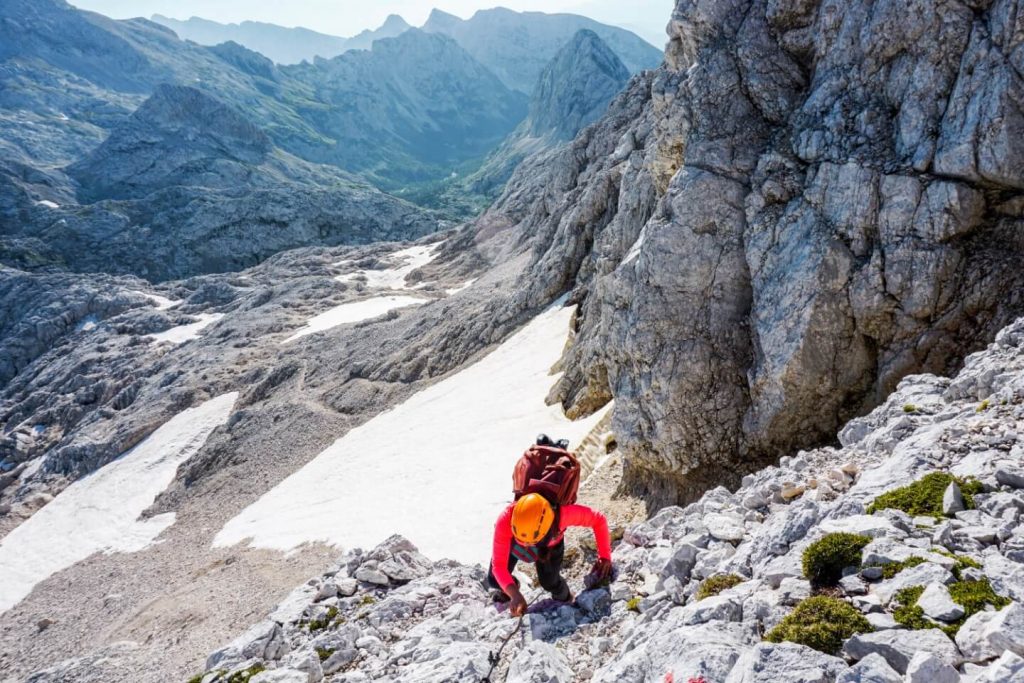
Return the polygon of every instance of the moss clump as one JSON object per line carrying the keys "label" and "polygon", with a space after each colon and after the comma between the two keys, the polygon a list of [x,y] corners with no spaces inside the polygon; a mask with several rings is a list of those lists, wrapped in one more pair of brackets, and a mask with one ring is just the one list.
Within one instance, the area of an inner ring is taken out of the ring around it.
{"label": "moss clump", "polygon": [[723,591],[733,587],[744,582],[744,578],[735,574],[721,574],[710,577],[702,582],[695,596],[697,601],[717,595]]}
{"label": "moss clump", "polygon": [[921,586],[908,587],[897,592],[895,598],[901,605],[893,611],[894,620],[909,629],[916,630],[939,628],[945,632],[950,638],[954,638],[965,621],[975,614],[984,610],[990,605],[998,610],[1010,604],[1010,600],[995,593],[987,578],[976,581],[959,581],[948,586],[952,600],[963,608],[965,612],[963,617],[947,624],[939,624],[927,618],[917,603],[925,588]]}
{"label": "moss clump", "polygon": [[814,587],[835,586],[842,577],[845,567],[861,567],[861,551],[872,540],[868,536],[846,533],[832,533],[813,543],[803,552],[802,565],[804,574]]}
{"label": "moss clump", "polygon": [[974,509],[973,495],[982,491],[980,482],[973,480],[961,480],[947,473],[936,472],[927,475],[911,484],[888,492],[876,498],[867,509],[868,515],[883,509],[898,509],[912,516],[930,516],[939,519],[943,519],[942,504],[943,494],[950,483],[955,481],[961,489],[966,509]]}
{"label": "moss clump", "polygon": [[977,406],[976,411],[978,413],[984,412],[986,410],[990,407],[990,403],[989,399],[985,399]]}
{"label": "moss clump", "polygon": [[317,647],[316,650],[319,660],[322,662],[326,661],[336,650],[335,648],[329,648]]}
{"label": "moss clump", "polygon": [[882,565],[873,565],[880,567],[882,571],[883,578],[889,580],[905,569],[919,565],[927,561],[926,559],[918,556],[913,556],[902,561],[889,563]]}
{"label": "moss clump", "polygon": [[225,683],[248,683],[251,678],[266,670],[265,666],[258,663],[244,670],[236,672],[227,678]]}
{"label": "moss clump", "polygon": [[203,679],[205,674],[201,673],[195,675],[188,679],[187,683],[201,683],[202,679]]}
{"label": "moss clump", "polygon": [[316,619],[309,621],[308,628],[310,632],[314,632],[326,629],[334,620],[338,615],[339,611],[337,607],[332,605],[328,608],[325,616],[321,619]]}
{"label": "moss clump", "polygon": [[626,606],[629,611],[639,612],[639,607],[641,600],[641,596],[636,596],[627,601]]}
{"label": "moss clump", "polygon": [[916,405],[907,403],[903,407],[903,412],[908,413],[914,413],[918,411]]}
{"label": "moss clump", "polygon": [[874,629],[863,615],[846,602],[836,598],[825,596],[814,596],[804,600],[772,630],[764,637],[767,641],[776,643],[787,641],[804,645],[828,654],[837,654],[845,641],[856,633],[869,633]]}
{"label": "moss clump", "polygon": [[376,603],[376,599],[370,595],[364,595],[360,602],[360,604],[364,606],[368,606]]}

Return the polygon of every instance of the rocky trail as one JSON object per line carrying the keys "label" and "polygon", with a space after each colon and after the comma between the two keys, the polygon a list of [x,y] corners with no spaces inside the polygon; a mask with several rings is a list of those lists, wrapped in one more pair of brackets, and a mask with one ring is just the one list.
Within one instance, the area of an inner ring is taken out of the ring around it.
{"label": "rocky trail", "polygon": [[[985,351],[972,355],[956,378],[912,375],[876,411],[848,423],[839,434],[841,446],[802,451],[745,478],[737,491],[717,487],[686,508],[668,506],[646,521],[630,524],[614,548],[615,577],[609,586],[580,591],[574,604],[554,604],[535,587],[526,593],[533,604],[521,627],[492,603],[483,585],[485,567],[425,558],[406,538],[395,536],[369,551],[354,549],[294,591],[263,620],[211,654],[196,681],[309,682],[322,681],[483,681],[491,670],[491,657],[512,633],[490,681],[704,681],[711,683],[999,682],[1024,681],[1024,452],[1018,435],[1024,427],[1024,319],[1003,330]],[[65,664],[29,679],[35,682],[73,680],[74,664]]]}

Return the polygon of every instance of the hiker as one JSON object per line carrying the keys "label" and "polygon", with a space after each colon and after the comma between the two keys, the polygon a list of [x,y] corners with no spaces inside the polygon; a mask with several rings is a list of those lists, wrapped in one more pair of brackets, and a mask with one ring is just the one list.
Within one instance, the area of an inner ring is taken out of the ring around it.
{"label": "hiker", "polygon": [[540,584],[557,601],[572,602],[573,596],[561,573],[564,550],[564,534],[568,527],[590,527],[594,534],[599,558],[590,573],[596,582],[609,578],[612,569],[610,536],[606,519],[602,513],[585,506],[575,504],[579,478],[579,465],[574,456],[567,451],[567,441],[553,442],[542,434],[519,462],[513,477],[516,500],[508,505],[499,516],[495,526],[491,564],[486,583],[493,589],[498,589],[494,596],[496,602],[510,602],[511,616],[522,616],[528,606],[511,572],[519,561],[536,564]]}

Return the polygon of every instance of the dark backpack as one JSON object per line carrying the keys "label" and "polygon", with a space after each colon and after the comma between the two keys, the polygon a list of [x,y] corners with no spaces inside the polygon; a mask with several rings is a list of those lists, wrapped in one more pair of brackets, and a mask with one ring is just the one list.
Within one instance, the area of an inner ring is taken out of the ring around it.
{"label": "dark backpack", "polygon": [[580,464],[574,454],[567,450],[567,442],[561,441],[555,443],[542,434],[537,443],[529,448],[516,464],[513,474],[513,489],[515,501],[527,493],[539,493],[555,506],[570,505],[576,503],[581,471]]}

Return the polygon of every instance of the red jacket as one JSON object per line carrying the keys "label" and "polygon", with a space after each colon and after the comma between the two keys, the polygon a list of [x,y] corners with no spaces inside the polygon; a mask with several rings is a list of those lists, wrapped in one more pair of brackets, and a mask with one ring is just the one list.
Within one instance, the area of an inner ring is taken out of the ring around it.
{"label": "red jacket", "polygon": [[[555,546],[563,539],[565,530],[569,527],[589,527],[593,530],[599,558],[611,560],[611,541],[606,518],[603,514],[583,505],[565,505],[560,508],[558,517],[559,529],[547,546]],[[512,548],[513,537],[511,527],[511,519],[515,503],[510,503],[497,520],[493,537],[492,568],[494,577],[504,591],[515,583],[507,567]]]}

